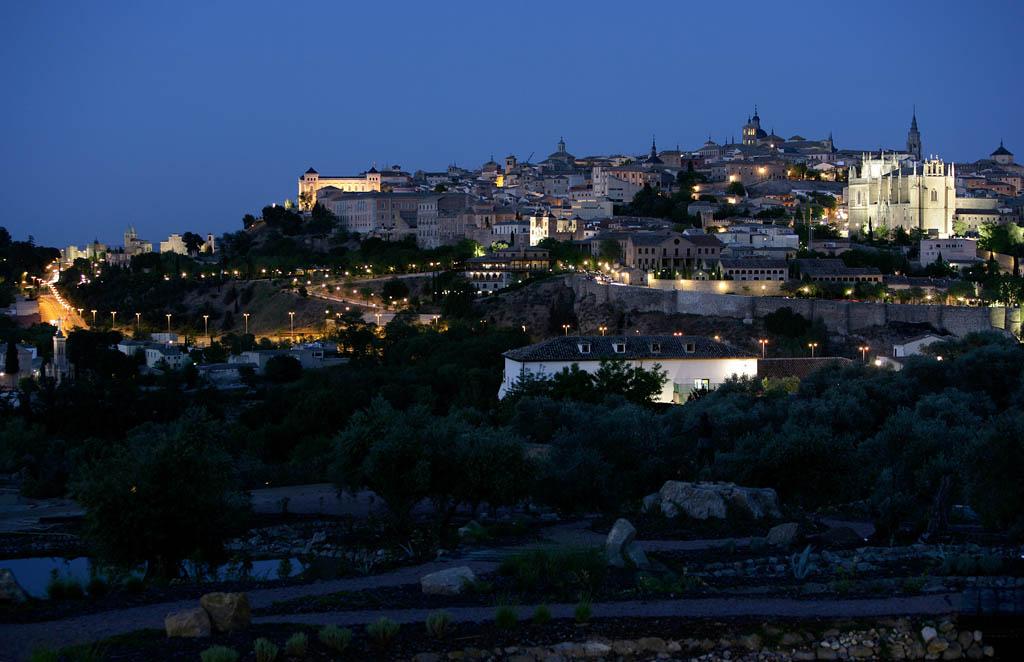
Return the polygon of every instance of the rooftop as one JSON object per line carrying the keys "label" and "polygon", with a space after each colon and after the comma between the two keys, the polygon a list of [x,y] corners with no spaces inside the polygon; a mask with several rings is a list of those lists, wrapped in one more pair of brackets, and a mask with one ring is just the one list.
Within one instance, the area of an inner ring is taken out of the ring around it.
{"label": "rooftop", "polygon": [[734,358],[754,358],[754,354],[725,343],[702,336],[662,336],[627,335],[623,336],[559,336],[537,343],[505,352],[504,357],[520,362],[606,360],[719,359]]}

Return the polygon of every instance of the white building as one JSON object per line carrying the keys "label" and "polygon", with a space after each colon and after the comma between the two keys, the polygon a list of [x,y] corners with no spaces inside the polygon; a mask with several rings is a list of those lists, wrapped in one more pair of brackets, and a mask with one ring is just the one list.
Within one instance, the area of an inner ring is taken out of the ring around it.
{"label": "white building", "polygon": [[946,239],[922,239],[919,244],[919,260],[922,265],[934,264],[940,258],[945,262],[950,264],[956,268],[965,268],[982,261],[977,255],[977,241],[973,239],[961,238],[950,238]]}
{"label": "white building", "polygon": [[933,334],[926,334],[909,339],[905,342],[893,345],[893,358],[903,358],[922,354],[922,350],[932,344],[946,340],[944,337]]}
{"label": "white building", "polygon": [[657,401],[665,403],[683,403],[694,390],[716,388],[732,376],[757,376],[757,359],[753,354],[724,343],[700,336],[558,336],[539,343],[505,352],[504,374],[498,396],[503,399],[522,376],[531,375],[541,378],[550,378],[557,373],[574,365],[589,373],[599,371],[602,360],[621,360],[650,370],[657,364],[669,377]]}

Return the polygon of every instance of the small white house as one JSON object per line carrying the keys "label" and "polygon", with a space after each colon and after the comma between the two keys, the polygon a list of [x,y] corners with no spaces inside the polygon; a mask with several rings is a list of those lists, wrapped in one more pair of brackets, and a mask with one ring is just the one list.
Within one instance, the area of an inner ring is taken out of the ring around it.
{"label": "small white house", "polygon": [[529,374],[546,379],[573,365],[592,374],[599,369],[602,360],[621,360],[649,370],[658,364],[667,374],[668,379],[657,402],[682,404],[694,390],[716,388],[732,376],[757,376],[757,359],[755,355],[725,343],[701,336],[559,336],[535,344],[505,352],[504,374],[498,397],[504,398],[520,378]]}
{"label": "small white house", "polygon": [[924,348],[934,343],[946,340],[946,338],[935,334],[926,334],[909,339],[905,342],[893,345],[893,358],[903,358],[911,356],[920,355]]}

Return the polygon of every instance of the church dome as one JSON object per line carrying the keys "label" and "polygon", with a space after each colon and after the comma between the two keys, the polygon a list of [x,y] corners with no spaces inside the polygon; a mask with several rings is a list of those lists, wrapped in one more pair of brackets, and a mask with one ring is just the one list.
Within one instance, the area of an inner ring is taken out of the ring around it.
{"label": "church dome", "polygon": [[1011,156],[1014,154],[1005,148],[1002,141],[1000,141],[1000,145],[996,150],[991,153],[991,156]]}
{"label": "church dome", "polygon": [[794,142],[799,141],[804,141],[807,139],[802,136],[798,134],[797,134],[790,137],[789,140],[790,141]]}

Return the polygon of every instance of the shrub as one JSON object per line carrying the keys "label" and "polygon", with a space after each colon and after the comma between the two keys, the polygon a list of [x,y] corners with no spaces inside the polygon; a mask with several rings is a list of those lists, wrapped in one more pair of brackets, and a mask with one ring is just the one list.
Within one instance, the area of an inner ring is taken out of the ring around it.
{"label": "shrub", "polygon": [[542,604],[537,606],[533,613],[532,618],[533,623],[540,625],[548,623],[552,618],[551,609],[546,605]]}
{"label": "shrub", "polygon": [[351,643],[352,637],[352,631],[346,628],[340,628],[334,625],[328,625],[320,630],[318,636],[321,643],[333,650],[340,653],[345,651]]}
{"label": "shrub", "polygon": [[201,662],[237,662],[239,655],[234,649],[224,646],[216,645],[206,649],[200,653]]}
{"label": "shrub", "polygon": [[84,591],[80,582],[72,577],[61,577],[56,570],[51,570],[50,577],[46,590],[48,596],[51,600],[72,599],[79,599],[84,597]]}
{"label": "shrub", "polygon": [[282,580],[290,578],[293,571],[293,565],[290,558],[285,557],[280,560],[276,570],[278,579]]}
{"label": "shrub", "polygon": [[109,593],[109,585],[105,579],[98,576],[94,576],[89,581],[86,588],[87,592],[90,597],[103,597]]}
{"label": "shrub", "polygon": [[450,632],[452,616],[446,611],[442,610],[430,613],[427,617],[425,623],[426,629],[429,635],[438,639],[444,638]]}
{"label": "shrub", "polygon": [[278,647],[268,639],[264,638],[259,638],[254,643],[254,651],[257,662],[273,662],[277,659],[279,651]]}
{"label": "shrub", "polygon": [[303,632],[297,632],[289,637],[285,644],[285,656],[293,658],[304,658],[306,654],[308,646],[308,636]]}
{"label": "shrub", "polygon": [[59,662],[60,657],[58,652],[48,648],[38,648],[33,650],[29,658],[29,662]]}
{"label": "shrub", "polygon": [[516,611],[512,606],[506,605],[502,605],[497,607],[495,614],[495,625],[501,629],[512,629],[517,625],[518,619]]}
{"label": "shrub", "polygon": [[503,560],[499,569],[502,574],[512,577],[517,589],[522,592],[554,592],[562,594],[585,592],[589,593],[597,589],[602,582],[606,572],[606,563],[603,555],[597,548],[575,549],[538,550],[511,555]]}
{"label": "shrub", "polygon": [[143,578],[133,575],[126,579],[123,584],[123,588],[126,592],[133,593],[142,593],[145,589],[145,583]]}
{"label": "shrub", "polygon": [[381,648],[385,648],[389,646],[399,631],[400,627],[396,622],[386,617],[382,617],[373,623],[367,626],[366,630],[367,634],[372,641]]}
{"label": "shrub", "polygon": [[592,613],[592,607],[589,599],[582,599],[576,606],[574,610],[574,617],[577,623],[585,623],[590,620]]}

